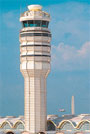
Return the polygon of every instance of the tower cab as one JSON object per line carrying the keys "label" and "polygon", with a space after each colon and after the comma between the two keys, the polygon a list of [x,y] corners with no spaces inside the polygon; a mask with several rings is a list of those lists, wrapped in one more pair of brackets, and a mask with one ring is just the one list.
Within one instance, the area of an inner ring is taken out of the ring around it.
{"label": "tower cab", "polygon": [[28,27],[41,27],[48,28],[49,22],[48,21],[38,20],[26,20],[28,21],[24,21],[23,20],[22,25],[23,28]]}

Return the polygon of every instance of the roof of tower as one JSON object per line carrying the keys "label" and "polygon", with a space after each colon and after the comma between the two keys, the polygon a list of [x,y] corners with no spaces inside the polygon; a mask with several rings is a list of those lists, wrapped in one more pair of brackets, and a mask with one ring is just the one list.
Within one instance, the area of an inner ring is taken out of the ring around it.
{"label": "roof of tower", "polygon": [[28,8],[30,11],[35,11],[42,10],[42,6],[40,5],[29,5]]}
{"label": "roof of tower", "polygon": [[28,7],[28,11],[26,11],[20,15],[20,21],[23,22],[21,21],[34,20],[32,19],[36,20],[39,20],[50,21],[50,14],[46,13],[48,12],[42,11],[42,6],[40,5],[29,5]]}

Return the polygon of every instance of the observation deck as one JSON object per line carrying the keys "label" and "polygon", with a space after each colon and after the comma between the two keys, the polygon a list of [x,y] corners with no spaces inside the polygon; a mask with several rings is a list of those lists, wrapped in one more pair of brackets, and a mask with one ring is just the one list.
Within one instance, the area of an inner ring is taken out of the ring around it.
{"label": "observation deck", "polygon": [[50,14],[46,13],[47,12],[42,11],[42,6],[38,5],[32,5],[28,6],[28,8],[29,10],[20,15],[20,20],[21,22],[25,20],[30,20],[34,19],[35,20],[45,20],[50,21]]}

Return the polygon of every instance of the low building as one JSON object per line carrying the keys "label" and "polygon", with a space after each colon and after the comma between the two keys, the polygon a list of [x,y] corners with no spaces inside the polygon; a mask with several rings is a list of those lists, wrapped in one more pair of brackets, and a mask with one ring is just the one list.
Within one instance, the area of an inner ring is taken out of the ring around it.
{"label": "low building", "polygon": [[80,115],[63,115],[62,117],[58,117],[55,119],[49,119],[47,122],[47,127],[48,131],[52,131],[52,130],[57,132],[57,134],[90,134],[90,114],[82,114]]}
{"label": "low building", "polygon": [[[64,115],[60,117],[59,117],[56,115],[51,115],[47,116],[47,134],[57,134],[55,133],[60,134],[90,134],[90,114],[81,114],[79,115]],[[20,134],[25,131],[25,127],[24,116],[15,117],[13,116],[8,116],[6,117],[0,117],[0,134]]]}

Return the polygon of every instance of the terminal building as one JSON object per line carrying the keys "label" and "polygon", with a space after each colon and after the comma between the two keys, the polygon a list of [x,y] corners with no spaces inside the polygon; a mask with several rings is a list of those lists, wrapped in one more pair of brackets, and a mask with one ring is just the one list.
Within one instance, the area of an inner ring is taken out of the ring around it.
{"label": "terminal building", "polygon": [[[56,115],[48,115],[47,118],[47,134],[90,134],[90,114],[83,114],[79,115],[64,115],[60,117],[59,117]],[[0,117],[0,134],[20,134],[24,132],[25,130],[25,125],[24,116],[15,117],[11,116],[6,116],[8,117]]]}

